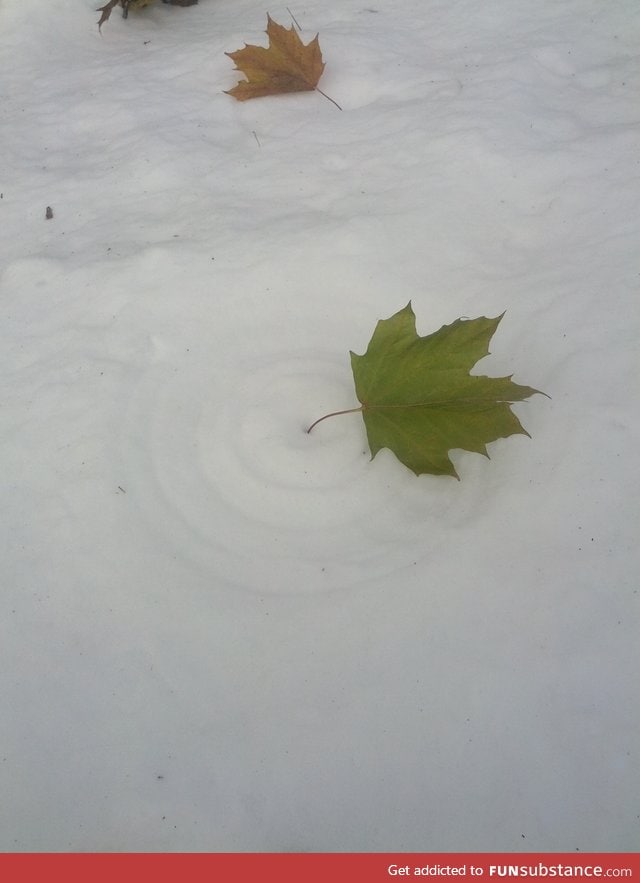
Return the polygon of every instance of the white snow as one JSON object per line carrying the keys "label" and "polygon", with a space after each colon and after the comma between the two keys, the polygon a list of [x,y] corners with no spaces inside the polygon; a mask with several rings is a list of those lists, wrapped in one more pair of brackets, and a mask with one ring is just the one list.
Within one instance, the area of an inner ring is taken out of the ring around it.
{"label": "white snow", "polygon": [[[242,77],[224,53],[265,41],[266,13],[289,27],[288,8],[238,0],[205,0],[186,10],[158,3],[124,22],[117,9],[99,34],[95,0],[0,0],[1,144],[0,190],[3,510],[0,767],[0,850],[287,851],[634,850],[639,842],[638,566],[640,81],[640,15],[632,0],[387,0],[310,0],[291,8],[308,42],[318,31],[327,68],[320,85],[344,110],[314,92],[238,103],[225,93]],[[386,450],[370,462],[361,415],[344,415],[303,430],[324,412],[356,406],[348,350],[363,353],[377,322],[412,301],[422,335],[458,318],[507,313],[479,370],[548,391],[514,408],[533,437],[516,436],[490,446],[491,460],[462,451],[452,454],[462,480],[412,475]]]}

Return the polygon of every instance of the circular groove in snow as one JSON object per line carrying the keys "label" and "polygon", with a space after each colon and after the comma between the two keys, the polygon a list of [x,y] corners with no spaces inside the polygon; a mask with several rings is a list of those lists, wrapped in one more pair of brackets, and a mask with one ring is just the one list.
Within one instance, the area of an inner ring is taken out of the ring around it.
{"label": "circular groove in snow", "polygon": [[[423,518],[442,510],[443,499],[438,492],[429,496],[424,485],[395,462],[385,463],[382,454],[371,464],[361,417],[358,413],[327,420],[307,435],[305,427],[328,410],[354,405],[345,396],[353,395],[349,368],[320,353],[280,352],[238,360],[217,348],[215,353],[185,361],[179,367],[162,364],[147,370],[131,398],[126,423],[125,467],[128,491],[153,529],[162,531],[164,545],[216,580],[255,593],[303,593],[335,590],[390,574],[430,552]],[[415,503],[418,499],[421,511],[416,521]],[[389,468],[393,473],[394,486],[389,484]],[[222,366],[234,365],[231,375]]]}

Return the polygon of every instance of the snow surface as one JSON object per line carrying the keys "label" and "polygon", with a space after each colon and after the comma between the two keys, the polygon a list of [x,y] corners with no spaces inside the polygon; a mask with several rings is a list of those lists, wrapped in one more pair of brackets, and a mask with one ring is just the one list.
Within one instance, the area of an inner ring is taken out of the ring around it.
{"label": "snow surface", "polygon": [[[291,8],[307,42],[317,31],[327,66],[320,85],[344,110],[312,92],[239,103],[223,93],[241,78],[224,52],[265,41],[266,7],[247,0],[205,0],[186,10],[158,3],[124,22],[118,10],[98,34],[96,0],[0,0],[1,140],[3,569],[0,755],[0,848],[4,850],[181,851],[634,850],[640,842],[638,652],[638,397],[640,138],[640,16],[633,0],[366,0],[309,0]],[[356,405],[348,351],[364,352],[376,322],[412,300],[422,335],[458,318],[507,312],[480,373],[507,375],[548,392],[514,408],[531,434],[491,444],[491,458],[454,452],[461,480],[412,475],[386,450],[370,462],[361,415],[337,416],[306,435],[305,426],[328,411]],[[270,6],[271,17],[289,27],[287,6]]]}

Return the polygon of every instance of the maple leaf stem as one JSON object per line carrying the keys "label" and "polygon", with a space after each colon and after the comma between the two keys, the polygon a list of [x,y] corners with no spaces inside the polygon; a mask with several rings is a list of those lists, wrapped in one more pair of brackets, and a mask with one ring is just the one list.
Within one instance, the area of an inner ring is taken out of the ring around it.
{"label": "maple leaf stem", "polygon": [[346,414],[360,412],[363,410],[363,406],[360,407],[343,410],[338,411],[327,414],[313,422],[306,431],[308,435],[313,428],[322,421],[331,417]]}
{"label": "maple leaf stem", "polygon": [[285,7],[291,18],[296,27],[297,27],[298,31],[303,31],[293,14],[289,8],[290,7]]}
{"label": "maple leaf stem", "polygon": [[336,101],[329,96],[316,86],[316,91],[318,92],[324,97],[337,107],[338,109],[342,111],[343,109]]}

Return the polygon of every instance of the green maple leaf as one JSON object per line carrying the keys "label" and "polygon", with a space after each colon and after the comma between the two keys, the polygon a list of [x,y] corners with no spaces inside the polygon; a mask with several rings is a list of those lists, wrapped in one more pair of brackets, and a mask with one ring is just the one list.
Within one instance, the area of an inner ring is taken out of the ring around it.
{"label": "green maple leaf", "polygon": [[424,337],[417,335],[414,310],[410,304],[388,319],[379,321],[364,356],[350,352],[357,397],[362,407],[349,410],[362,412],[372,458],[383,448],[389,448],[399,460],[416,474],[448,475],[459,478],[447,453],[454,448],[488,455],[486,445],[490,442],[517,434],[529,435],[509,407],[511,403],[523,400],[541,391],[514,383],[510,376],[497,378],[471,375],[468,371],[489,352],[489,343],[502,318],[459,319]]}

